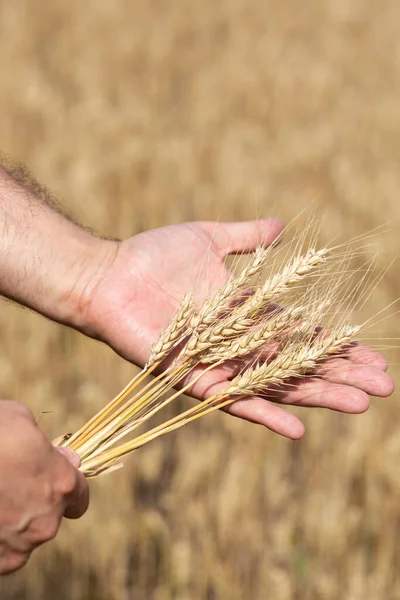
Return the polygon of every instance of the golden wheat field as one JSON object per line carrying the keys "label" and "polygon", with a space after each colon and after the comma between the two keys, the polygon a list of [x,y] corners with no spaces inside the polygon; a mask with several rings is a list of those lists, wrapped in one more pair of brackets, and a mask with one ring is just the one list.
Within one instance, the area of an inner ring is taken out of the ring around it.
{"label": "golden wheat field", "polygon": [[[386,223],[390,230],[375,235],[379,269],[399,254],[400,192],[400,4],[395,0],[267,0],[193,0],[93,1],[7,0],[0,3],[0,150],[28,165],[39,180],[49,186],[74,218],[104,235],[123,238],[153,227],[196,219],[240,220],[272,215],[289,221],[309,205],[324,212],[320,240],[349,239]],[[127,459],[125,469],[91,482],[92,508],[81,521],[64,524],[56,540],[36,552],[25,570],[0,581],[0,600],[359,600],[400,600],[400,404],[396,395],[387,400],[374,399],[367,414],[351,416],[321,410],[293,409],[304,418],[308,432],[296,443],[224,414],[215,414],[146,446]],[[103,345],[5,302],[0,311],[0,397],[21,399],[34,410],[50,438],[77,429],[129,381],[134,368]],[[363,316],[371,316],[400,295],[400,263],[396,260],[365,308]],[[399,336],[400,318],[394,315],[376,332],[384,336]],[[396,380],[400,353],[390,350],[391,373]],[[187,403],[183,398],[176,403],[175,411]]]}

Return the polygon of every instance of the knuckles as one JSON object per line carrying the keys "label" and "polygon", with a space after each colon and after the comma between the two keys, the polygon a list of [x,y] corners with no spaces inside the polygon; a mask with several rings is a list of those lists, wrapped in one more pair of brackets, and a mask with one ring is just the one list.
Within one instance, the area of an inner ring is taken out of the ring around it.
{"label": "knuckles", "polygon": [[55,518],[49,518],[46,522],[42,524],[39,530],[38,535],[38,542],[44,543],[54,539],[57,534],[59,527],[59,520]]}
{"label": "knuckles", "polygon": [[0,558],[0,575],[7,575],[24,567],[27,563],[31,554],[25,553],[8,553]]}
{"label": "knuckles", "polygon": [[15,415],[19,417],[23,417],[28,420],[32,423],[36,423],[32,412],[26,405],[19,401],[15,400],[2,400],[1,403],[2,412],[12,414],[10,415]]}
{"label": "knuckles", "polygon": [[5,575],[21,569],[28,561],[31,553],[37,546],[50,541],[56,536],[66,507],[79,495],[80,485],[79,474],[63,455],[55,450],[44,434],[37,426],[30,410],[23,404],[16,401],[0,401],[3,421],[0,425],[0,440],[8,455],[12,458],[9,467],[7,462],[0,479],[0,529],[4,530],[0,542],[0,575]]}
{"label": "knuckles", "polygon": [[16,401],[11,401],[12,405],[15,409],[17,411],[22,415],[28,417],[33,417],[33,415],[31,411],[26,405],[19,401],[14,400]]}
{"label": "knuckles", "polygon": [[61,515],[55,514],[53,512],[43,517],[38,517],[31,522],[26,535],[26,540],[29,551],[32,551],[38,546],[55,538],[59,528],[61,519]]}

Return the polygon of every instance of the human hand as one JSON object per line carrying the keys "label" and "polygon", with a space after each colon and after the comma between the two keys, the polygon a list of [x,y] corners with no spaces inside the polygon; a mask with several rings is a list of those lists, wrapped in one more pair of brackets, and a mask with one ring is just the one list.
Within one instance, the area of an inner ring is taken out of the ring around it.
{"label": "human hand", "polygon": [[[195,288],[200,299],[226,282],[229,276],[223,260],[230,253],[252,252],[258,245],[270,245],[282,229],[282,222],[275,220],[261,220],[256,222],[232,223],[201,222],[170,226],[142,233],[120,244],[114,259],[98,278],[84,286],[86,293],[81,296],[78,328],[93,336],[103,340],[125,358],[141,366],[147,361],[151,347],[176,311],[182,296]],[[276,404],[323,407],[350,413],[359,413],[367,410],[369,403],[368,395],[387,396],[393,392],[393,382],[385,372],[387,367],[385,359],[378,353],[364,346],[354,346],[346,358],[329,360],[313,378],[298,382],[293,386],[271,391],[266,398],[254,397],[234,402],[227,410],[232,414],[263,425],[280,434],[296,440],[304,434],[304,427],[299,419],[281,408]],[[201,399],[221,391],[228,386],[230,377],[234,374],[229,364],[209,372],[191,388],[190,393]],[[198,278],[203,265],[204,278]]]}
{"label": "human hand", "polygon": [[[36,182],[29,186],[30,178],[25,175],[21,186],[20,177],[0,167],[0,268],[3,275],[0,282],[0,294],[29,307],[52,319],[69,325],[93,337],[101,339],[130,361],[143,365],[149,356],[150,349],[175,312],[183,295],[195,288],[200,298],[226,282],[229,274],[223,262],[226,254],[250,252],[259,244],[267,245],[282,231],[282,222],[273,220],[239,223],[197,222],[161,228],[143,233],[121,243],[97,238],[73,223],[54,210]],[[280,408],[276,403],[295,404],[302,406],[324,406],[332,409],[355,413],[366,410],[369,402],[367,394],[385,396],[393,391],[393,382],[385,373],[386,363],[382,356],[364,347],[353,348],[347,359],[326,364],[318,377],[299,382],[296,386],[269,393],[268,399],[257,397],[235,402],[227,409],[230,413],[263,425],[287,437],[296,438],[303,436],[304,427],[298,419]],[[225,365],[210,372],[191,388],[191,393],[201,399],[226,388],[233,371]],[[201,266],[205,267],[203,278],[198,277]]]}
{"label": "human hand", "polygon": [[55,537],[63,517],[74,519],[81,517],[88,507],[89,495],[87,483],[83,475],[77,469],[80,460],[75,453],[66,449],[55,449],[37,426],[32,414],[22,403],[11,401],[0,401],[0,575],[8,574],[24,566],[35,548]]}
{"label": "human hand", "polygon": [[[21,186],[20,178],[0,167],[0,269],[3,274],[0,283],[0,294],[29,307],[52,319],[69,325],[93,337],[101,339],[130,361],[143,365],[149,356],[150,349],[177,309],[180,300],[185,293],[196,289],[200,297],[224,284],[229,276],[223,260],[227,254],[249,252],[260,244],[268,245],[282,229],[282,222],[274,220],[239,223],[197,222],[161,228],[143,233],[121,243],[97,238],[73,223],[54,209],[35,181],[31,186],[25,172]],[[383,356],[359,345],[348,354],[348,358],[326,363],[318,376],[268,394],[268,399],[257,397],[235,402],[227,409],[230,413],[263,425],[287,437],[296,438],[303,436],[304,427],[298,419],[280,408],[277,403],[318,406],[354,413],[366,411],[369,402],[367,394],[387,397],[393,390],[393,381],[385,374],[386,364]],[[233,370],[226,365],[207,374],[191,389],[191,393],[200,399],[227,388]],[[205,269],[203,278],[197,277],[203,265]]]}

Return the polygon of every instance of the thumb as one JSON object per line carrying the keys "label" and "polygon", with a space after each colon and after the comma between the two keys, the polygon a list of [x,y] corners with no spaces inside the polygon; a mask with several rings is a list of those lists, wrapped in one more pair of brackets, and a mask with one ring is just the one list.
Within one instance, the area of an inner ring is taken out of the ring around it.
{"label": "thumb", "polygon": [[69,519],[78,519],[84,515],[89,506],[89,489],[87,481],[84,475],[80,471],[76,471],[76,484],[74,490],[69,496],[67,506],[64,513],[64,516]]}
{"label": "thumb", "polygon": [[201,222],[197,224],[207,233],[223,255],[234,253],[241,253],[252,252],[259,246],[267,247],[273,243],[282,232],[284,228],[283,222],[279,219],[262,219],[250,221],[218,223],[220,222]]}
{"label": "thumb", "polygon": [[89,491],[88,484],[85,477],[78,469],[80,465],[80,456],[70,448],[62,447],[57,447],[56,450],[65,457],[76,470],[75,472],[76,478],[74,488],[67,498],[67,505],[64,514],[65,517],[69,519],[79,519],[87,511],[89,504]]}
{"label": "thumb", "polygon": [[80,458],[78,454],[70,448],[66,447],[56,447],[55,449],[63,455],[72,465],[74,468],[78,469],[80,465]]}

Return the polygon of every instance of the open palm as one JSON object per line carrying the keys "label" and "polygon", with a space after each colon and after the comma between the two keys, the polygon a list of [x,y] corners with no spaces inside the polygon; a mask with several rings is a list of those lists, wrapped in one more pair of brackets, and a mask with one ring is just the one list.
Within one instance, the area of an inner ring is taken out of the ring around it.
{"label": "open palm", "polygon": [[[88,307],[88,320],[92,334],[104,341],[125,358],[141,366],[147,361],[151,347],[176,311],[185,292],[195,290],[200,300],[227,281],[229,274],[223,261],[228,254],[250,252],[260,245],[270,245],[283,228],[279,220],[260,220],[256,222],[228,223],[200,222],[169,226],[139,234],[121,243],[116,258],[92,293]],[[267,398],[255,397],[237,401],[229,407],[228,412],[254,422],[262,424],[274,431],[291,438],[300,438],[305,428],[298,418],[279,407],[277,403],[325,407],[346,412],[356,413],[365,411],[369,404],[368,394],[387,397],[393,390],[393,382],[385,372],[386,362],[382,356],[368,348],[357,345],[351,352],[349,359],[335,359],[328,362],[316,377],[302,381],[286,389],[271,390]],[[230,365],[208,372],[191,390],[191,394],[201,399],[224,389],[234,373]]]}

